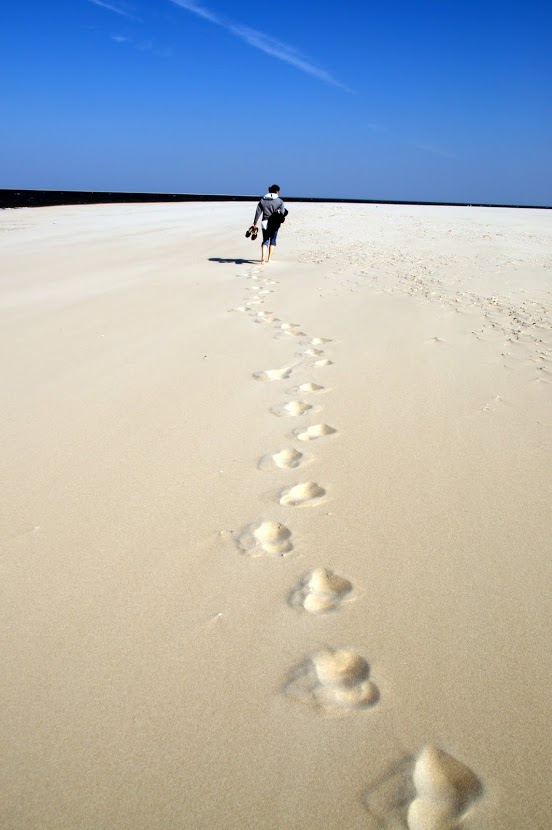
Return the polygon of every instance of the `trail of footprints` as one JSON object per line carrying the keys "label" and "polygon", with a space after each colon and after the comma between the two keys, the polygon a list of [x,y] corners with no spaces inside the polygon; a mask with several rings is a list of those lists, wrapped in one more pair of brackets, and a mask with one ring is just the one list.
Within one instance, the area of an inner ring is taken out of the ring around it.
{"label": "trail of footprints", "polygon": [[[404,828],[408,830],[452,830],[459,825],[481,795],[481,782],[471,770],[459,761],[434,746],[426,746],[416,755],[401,759],[367,790],[363,798],[367,811],[380,828]],[[324,712],[357,712],[371,709],[380,699],[380,690],[372,678],[369,664],[363,655],[352,649],[335,649],[327,647],[306,657],[297,665],[291,668],[282,690],[289,698]],[[263,383],[281,383],[308,370],[321,370],[333,364],[324,351],[332,339],[309,336],[298,323],[283,321],[272,311],[258,310],[277,283],[261,275],[261,266],[254,266],[249,273],[238,275],[250,279],[249,297],[244,304],[232,310],[247,314],[254,323],[266,325],[277,339],[303,338],[296,360],[279,367],[255,371],[252,376],[255,381]],[[354,598],[353,585],[349,580],[326,567],[320,566],[303,576],[288,593],[287,604],[296,612],[315,616],[335,613]],[[236,538],[237,549],[251,557],[283,557],[294,551],[293,532],[285,524],[267,518],[245,526]],[[288,399],[274,403],[269,412],[277,417],[303,419],[321,412],[323,406],[312,399],[302,400],[305,395],[319,396],[329,391],[321,382],[299,378],[294,386],[287,389]],[[315,508],[327,500],[327,486],[308,479],[277,490],[274,501],[287,508]],[[296,470],[313,460],[300,445],[283,447],[260,458],[257,465],[260,470],[272,472]],[[337,428],[322,421],[308,424],[303,423],[288,434],[291,439],[303,443],[338,435]]]}

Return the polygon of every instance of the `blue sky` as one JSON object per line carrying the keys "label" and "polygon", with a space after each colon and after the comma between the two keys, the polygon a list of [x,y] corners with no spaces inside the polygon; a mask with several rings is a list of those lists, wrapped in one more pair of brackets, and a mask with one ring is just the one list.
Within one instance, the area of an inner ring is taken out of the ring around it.
{"label": "blue sky", "polygon": [[3,4],[0,39],[3,66],[0,141],[0,187],[258,194],[276,180],[287,195],[380,199],[552,204],[552,2],[479,0],[397,0],[393,2],[298,2],[294,0],[252,4],[234,0],[24,0]]}

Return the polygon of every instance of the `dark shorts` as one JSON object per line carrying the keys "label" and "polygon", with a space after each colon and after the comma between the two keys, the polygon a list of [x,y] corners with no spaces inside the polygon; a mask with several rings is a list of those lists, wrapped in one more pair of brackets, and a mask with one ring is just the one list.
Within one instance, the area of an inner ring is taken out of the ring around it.
{"label": "dark shorts", "polygon": [[275,246],[278,234],[278,230],[274,230],[274,228],[268,228],[267,230],[263,229],[262,231],[263,235],[263,245],[268,245]]}

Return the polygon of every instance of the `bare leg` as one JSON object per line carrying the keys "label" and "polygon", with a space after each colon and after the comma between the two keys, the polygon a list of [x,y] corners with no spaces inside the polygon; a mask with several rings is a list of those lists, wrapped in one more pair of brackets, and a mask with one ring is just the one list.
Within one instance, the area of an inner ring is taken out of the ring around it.
{"label": "bare leg", "polygon": [[265,260],[264,256],[265,248],[264,244],[262,242],[261,247],[261,264],[265,264]]}
{"label": "bare leg", "polygon": [[270,262],[272,256],[273,248],[275,246],[269,245],[268,254],[268,262]]}

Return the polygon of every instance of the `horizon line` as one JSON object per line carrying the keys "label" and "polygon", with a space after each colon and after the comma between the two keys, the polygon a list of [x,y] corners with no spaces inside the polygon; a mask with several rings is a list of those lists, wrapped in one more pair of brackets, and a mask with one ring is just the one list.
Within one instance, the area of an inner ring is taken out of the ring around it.
{"label": "horizon line", "polygon": [[[52,189],[0,188],[0,209],[88,204],[103,204],[124,203],[129,201],[136,203],[202,201],[254,201],[259,199],[260,195],[246,194],[178,193],[147,191],[117,191]],[[552,205],[514,204],[483,202],[474,200],[469,202],[451,201],[433,201],[376,199],[340,197],[286,196],[285,201],[293,202],[392,205],[482,207],[552,210]],[[67,196],[80,197],[78,202],[75,198],[67,200]],[[59,196],[55,201],[48,200],[48,196],[52,197]]]}

